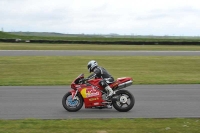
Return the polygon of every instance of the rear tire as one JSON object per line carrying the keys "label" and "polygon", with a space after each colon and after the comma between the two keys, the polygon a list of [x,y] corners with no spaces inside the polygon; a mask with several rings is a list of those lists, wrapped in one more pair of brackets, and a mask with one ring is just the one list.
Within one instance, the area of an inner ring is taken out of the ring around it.
{"label": "rear tire", "polygon": [[120,90],[116,92],[115,96],[119,96],[119,99],[115,101],[113,101],[113,107],[120,112],[126,112],[132,109],[135,103],[135,99],[134,97],[129,91],[125,90]]}
{"label": "rear tire", "polygon": [[62,104],[65,109],[70,112],[75,112],[81,109],[83,105],[83,100],[81,95],[79,94],[81,93],[77,93],[76,97],[73,101],[72,99],[72,95],[71,92],[69,92],[65,94],[62,100]]}

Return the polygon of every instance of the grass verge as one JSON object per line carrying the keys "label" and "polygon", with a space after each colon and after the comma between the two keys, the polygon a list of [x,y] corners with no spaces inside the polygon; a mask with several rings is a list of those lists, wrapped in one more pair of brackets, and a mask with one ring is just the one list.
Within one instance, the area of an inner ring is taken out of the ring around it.
{"label": "grass verge", "polygon": [[92,45],[86,44],[38,44],[20,43],[0,43],[0,50],[164,50],[183,51],[200,51],[200,45],[104,45],[90,44]]}
{"label": "grass verge", "polygon": [[40,120],[36,119],[16,120],[0,120],[0,133],[9,133],[14,132],[27,133],[33,133],[37,132],[38,133],[65,133],[119,133],[131,133],[135,132],[142,133],[199,133],[200,129],[200,119],[143,119],[139,118],[137,119],[88,119],[66,120]]}
{"label": "grass verge", "polygon": [[89,75],[87,68],[87,62],[92,59],[98,60],[99,65],[104,67],[116,78],[120,77],[129,76],[134,79],[134,84],[200,84],[200,56],[108,56],[57,56],[28,56],[8,57],[0,56],[0,85],[3,86],[33,85],[69,85],[75,77],[81,73],[85,73],[85,77]]}

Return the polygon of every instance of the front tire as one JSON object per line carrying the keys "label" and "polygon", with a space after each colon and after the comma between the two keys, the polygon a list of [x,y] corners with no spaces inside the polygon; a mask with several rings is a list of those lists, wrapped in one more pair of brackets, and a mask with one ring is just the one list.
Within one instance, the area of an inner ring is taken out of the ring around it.
{"label": "front tire", "polygon": [[134,97],[129,91],[125,90],[121,90],[117,91],[115,95],[120,97],[117,99],[119,100],[113,101],[113,107],[120,112],[126,112],[132,109],[135,103],[135,99]]}
{"label": "front tire", "polygon": [[73,101],[71,92],[69,92],[65,94],[62,100],[62,104],[65,109],[70,112],[75,112],[81,109],[83,105],[83,100],[81,95],[79,94],[81,93],[77,93],[77,94],[74,100]]}

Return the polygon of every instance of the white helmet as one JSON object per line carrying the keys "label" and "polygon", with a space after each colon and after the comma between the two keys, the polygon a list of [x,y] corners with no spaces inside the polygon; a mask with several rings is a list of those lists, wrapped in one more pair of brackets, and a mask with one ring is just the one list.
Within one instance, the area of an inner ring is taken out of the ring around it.
{"label": "white helmet", "polygon": [[88,71],[91,72],[95,69],[94,68],[98,66],[98,64],[95,60],[91,60],[90,62],[89,60],[87,67],[88,67]]}

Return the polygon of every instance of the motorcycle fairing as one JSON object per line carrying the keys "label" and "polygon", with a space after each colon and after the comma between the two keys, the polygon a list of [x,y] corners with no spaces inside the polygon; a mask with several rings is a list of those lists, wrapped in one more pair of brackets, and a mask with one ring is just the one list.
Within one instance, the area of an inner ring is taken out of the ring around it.
{"label": "motorcycle fairing", "polygon": [[96,89],[92,86],[88,86],[86,87],[80,88],[79,91],[81,94],[84,100],[85,106],[85,108],[89,108],[97,106],[103,106],[105,105],[101,103],[104,102],[105,102],[102,98],[102,92],[100,90]]}

